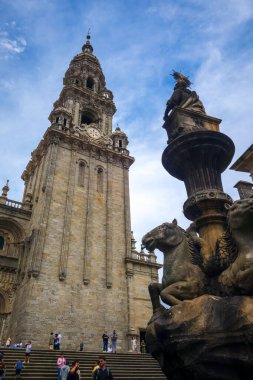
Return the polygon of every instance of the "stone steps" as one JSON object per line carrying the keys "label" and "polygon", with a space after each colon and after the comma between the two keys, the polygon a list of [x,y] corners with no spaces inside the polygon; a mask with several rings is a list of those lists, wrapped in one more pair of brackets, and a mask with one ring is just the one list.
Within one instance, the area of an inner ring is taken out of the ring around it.
{"label": "stone steps", "polygon": [[[109,353],[106,355],[108,367],[112,370],[115,380],[166,380],[165,376],[162,372],[157,362],[148,354],[119,353],[115,354]],[[57,380],[57,369],[56,362],[59,355],[59,351],[47,350],[37,350],[33,349],[31,355],[31,361],[22,372],[22,378],[29,380]],[[99,352],[79,352],[64,350],[64,356],[70,363],[75,360],[79,360],[80,362],[81,378],[85,380],[91,379],[91,372],[97,359],[103,353]],[[6,366],[6,374],[5,379],[13,379],[15,374],[14,365],[17,360],[25,358],[25,349],[2,349]]]}

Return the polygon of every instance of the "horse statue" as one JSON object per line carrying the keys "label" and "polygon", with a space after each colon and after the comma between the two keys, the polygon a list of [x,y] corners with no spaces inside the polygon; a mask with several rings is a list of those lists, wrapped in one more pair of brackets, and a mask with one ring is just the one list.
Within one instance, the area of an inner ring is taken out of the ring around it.
{"label": "horse statue", "polygon": [[195,238],[193,239],[187,232],[177,225],[175,218],[171,223],[164,223],[148,232],[142,239],[142,246],[151,251],[158,248],[164,255],[164,269],[162,283],[152,283],[148,286],[154,313],[161,309],[159,295],[164,303],[171,306],[179,304],[184,300],[191,300],[201,295],[205,294],[205,274],[200,268],[202,260],[199,247]]}
{"label": "horse statue", "polygon": [[227,204],[225,205],[228,211],[228,222],[230,229],[232,238],[237,248],[238,254],[234,261],[229,265],[227,269],[220,274],[218,281],[223,294],[224,296],[241,295],[253,295],[253,198],[239,200],[234,202],[231,206]]}

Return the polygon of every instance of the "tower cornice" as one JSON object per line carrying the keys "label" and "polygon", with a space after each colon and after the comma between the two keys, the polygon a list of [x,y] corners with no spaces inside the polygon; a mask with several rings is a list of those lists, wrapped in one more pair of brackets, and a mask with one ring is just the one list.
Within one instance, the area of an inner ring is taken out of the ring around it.
{"label": "tower cornice", "polygon": [[28,177],[34,173],[35,169],[40,162],[42,158],[46,153],[49,145],[52,144],[58,144],[66,149],[74,149],[79,152],[88,157],[90,156],[94,157],[103,162],[107,162],[113,165],[121,167],[128,169],[132,165],[135,160],[134,157],[128,155],[128,153],[113,150],[110,146],[106,145],[106,140],[102,146],[101,141],[97,142],[91,138],[85,135],[77,136],[73,134],[68,134],[64,131],[59,130],[55,127],[49,127],[45,133],[43,138],[40,142],[37,148],[32,152],[32,156],[26,168],[21,177],[23,178]]}

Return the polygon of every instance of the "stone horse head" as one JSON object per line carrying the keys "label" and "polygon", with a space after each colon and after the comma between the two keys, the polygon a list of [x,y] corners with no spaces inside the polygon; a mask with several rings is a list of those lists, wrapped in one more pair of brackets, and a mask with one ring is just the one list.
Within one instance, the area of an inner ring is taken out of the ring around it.
{"label": "stone horse head", "polygon": [[202,294],[203,294],[204,284],[204,275],[199,266],[194,263],[189,241],[189,237],[183,229],[177,225],[177,221],[175,219],[170,223],[165,223],[153,229],[144,236],[142,240],[142,245],[150,251],[151,251],[157,248],[164,253],[164,260],[162,284],[150,284],[149,289],[154,311],[160,308],[159,295],[163,301],[169,305],[175,305],[186,299],[192,299]]}

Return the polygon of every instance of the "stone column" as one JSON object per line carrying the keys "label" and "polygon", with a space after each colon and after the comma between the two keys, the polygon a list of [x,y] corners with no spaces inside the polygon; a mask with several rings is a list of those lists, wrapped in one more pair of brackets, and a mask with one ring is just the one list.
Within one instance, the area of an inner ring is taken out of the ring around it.
{"label": "stone column", "polygon": [[36,235],[35,235],[30,254],[31,258],[29,269],[29,274],[35,277],[39,275],[41,267],[43,251],[44,248],[46,232],[49,214],[52,195],[54,178],[57,156],[59,140],[57,137],[53,136],[51,140],[49,151],[49,158],[48,165],[46,173],[45,181],[43,187],[45,194],[43,211],[40,219],[39,228]]}
{"label": "stone column", "polygon": [[85,214],[84,238],[84,243],[83,266],[83,284],[88,285],[90,281],[90,262],[89,253],[92,243],[92,210],[91,203],[92,203],[90,198],[94,195],[93,189],[94,175],[94,160],[92,156],[92,152],[90,152],[89,161],[88,181],[87,196],[87,200]]}
{"label": "stone column", "polygon": [[74,189],[75,185],[76,163],[76,148],[74,145],[71,150],[71,158],[69,166],[68,181],[67,192],[65,204],[64,223],[63,228],[62,239],[62,243],[60,256],[59,271],[59,280],[65,280],[67,273],[67,264],[69,252],[69,243],[71,223],[72,207]]}
{"label": "stone column", "polygon": [[124,196],[124,208],[125,228],[125,238],[126,242],[125,247],[125,257],[131,256],[131,227],[130,210],[130,206],[129,185],[129,161],[124,159],[122,163],[123,167],[123,176]]}
{"label": "stone column", "polygon": [[73,123],[75,127],[76,125],[76,128],[79,124],[79,115],[80,103],[77,101],[76,100],[74,111],[74,118]]}
{"label": "stone column", "polygon": [[106,284],[107,288],[111,288],[112,286],[112,159],[109,159],[107,165],[107,192],[106,213]]}

